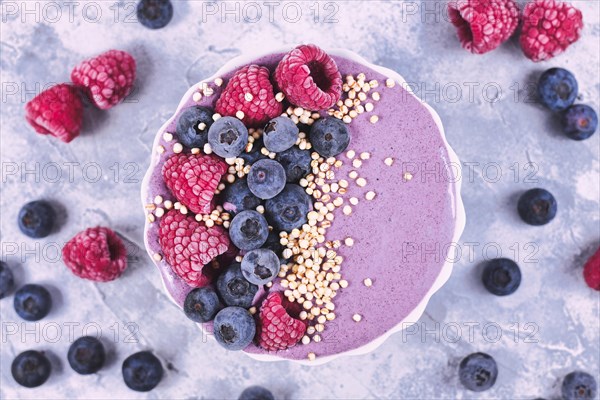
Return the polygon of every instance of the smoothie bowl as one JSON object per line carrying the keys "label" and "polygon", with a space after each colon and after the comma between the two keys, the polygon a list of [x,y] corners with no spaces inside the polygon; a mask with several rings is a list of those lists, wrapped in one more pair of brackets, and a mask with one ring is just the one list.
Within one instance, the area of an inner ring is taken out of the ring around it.
{"label": "smoothie bowl", "polygon": [[232,60],[215,74],[189,89],[173,116],[162,126],[154,141],[150,166],[142,186],[142,201],[146,213],[145,246],[160,272],[167,292],[176,304],[227,350],[240,350],[259,360],[288,359],[314,365],[344,354],[362,354],[372,350],[393,334],[419,320],[430,297],[448,280],[452,267],[448,253],[463,231],[465,219],[456,167],[460,163],[445,138],[440,119],[432,109],[411,93],[403,78],[395,72],[372,64],[345,49],[325,51],[313,45],[301,45]]}

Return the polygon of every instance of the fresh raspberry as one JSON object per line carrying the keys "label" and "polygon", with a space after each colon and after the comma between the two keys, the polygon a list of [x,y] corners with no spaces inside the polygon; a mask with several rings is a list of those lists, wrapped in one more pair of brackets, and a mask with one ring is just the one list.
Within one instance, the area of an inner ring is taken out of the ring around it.
{"label": "fresh raspberry", "polygon": [[110,50],[94,58],[82,62],[74,68],[71,74],[71,79],[74,84],[83,87],[88,96],[95,104],[99,109],[108,109],[114,106],[123,100],[131,91],[136,74],[136,63],[133,57],[126,52],[118,50]]}
{"label": "fresh raspberry", "polygon": [[215,156],[200,154],[181,154],[173,154],[164,164],[162,170],[162,174],[166,185],[171,191],[176,198],[190,210],[197,214],[207,214],[211,212],[214,205],[212,202],[215,192],[222,176],[227,170],[227,166],[222,160]]}
{"label": "fresh raspberry", "polygon": [[119,277],[127,267],[127,251],[122,241],[117,234],[110,229],[105,227],[96,227],[94,228],[89,228],[79,233],[66,243],[62,251],[62,256],[65,263],[70,270],[77,276],[86,279],[103,282],[113,280]]}
{"label": "fresh raspberry", "polygon": [[219,255],[227,251],[230,244],[229,237],[225,229],[217,225],[209,228],[203,223],[199,223],[192,215],[185,215],[176,210],[171,210],[160,219],[159,232],[159,242],[166,260],[172,268],[174,272],[190,285],[196,287],[205,286],[210,282],[210,278],[203,273],[203,268]]}
{"label": "fresh raspberry", "polygon": [[591,256],[589,260],[585,264],[583,272],[584,278],[589,287],[596,290],[600,290],[600,247],[593,256]]}
{"label": "fresh raspberry", "polygon": [[305,322],[291,317],[283,304],[283,298],[281,292],[271,292],[267,297],[262,304],[260,311],[260,319],[259,326],[257,330],[257,339],[260,346],[269,351],[273,351],[284,350],[297,344],[301,339],[305,333],[307,327]]}
{"label": "fresh raspberry", "polygon": [[552,0],[535,0],[525,6],[523,14],[523,25],[520,40],[521,46],[525,56],[536,62],[550,59],[566,50],[570,45],[578,40],[583,26],[582,13],[577,9],[568,3],[559,2]]}
{"label": "fresh raspberry", "polygon": [[68,84],[60,84],[51,87],[38,95],[26,104],[26,119],[35,131],[41,134],[49,134],[56,137],[65,142],[68,143],[79,135],[83,116],[82,112],[83,108],[82,103],[76,88]]}
{"label": "fresh raspberry", "polygon": [[457,29],[459,39],[463,48],[475,54],[483,54],[495,49],[513,34],[519,22],[519,12],[517,4],[512,0],[456,0],[448,3],[448,14],[451,22]]}
{"label": "fresh raspberry", "polygon": [[276,68],[275,77],[277,83],[289,101],[294,105],[310,110],[322,110],[330,108],[339,100],[342,90],[342,79],[336,63],[330,56],[317,46],[310,44],[298,46],[283,57]]}
{"label": "fresh raspberry", "polygon": [[270,119],[274,118],[282,113],[282,104],[275,99],[273,87],[269,79],[269,69],[256,65],[249,65],[238,70],[228,82],[225,88],[216,103],[216,112],[224,116],[236,116],[237,111],[241,111],[245,114],[242,120],[247,127],[263,127]]}

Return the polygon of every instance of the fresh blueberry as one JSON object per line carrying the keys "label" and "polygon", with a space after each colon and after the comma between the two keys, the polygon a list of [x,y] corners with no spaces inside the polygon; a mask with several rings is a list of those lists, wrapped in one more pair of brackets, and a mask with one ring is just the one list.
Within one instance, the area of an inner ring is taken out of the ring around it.
{"label": "fresh blueberry", "polygon": [[20,353],[13,361],[11,367],[11,373],[15,381],[22,386],[29,388],[32,388],[40,386],[47,381],[51,372],[51,365],[47,357],[41,352],[31,350]]}
{"label": "fresh blueberry", "polygon": [[282,191],[286,183],[286,175],[283,166],[277,161],[270,159],[263,159],[254,163],[251,167],[247,179],[248,185],[251,192],[261,199],[271,199]]}
{"label": "fresh blueberry", "polygon": [[335,156],[343,152],[347,147],[350,141],[350,135],[345,123],[338,119],[333,117],[326,118],[318,119],[312,126],[309,135],[310,142],[315,150],[322,156],[326,158]]}
{"label": "fresh blueberry", "polygon": [[33,284],[27,284],[22,287],[15,293],[14,300],[14,308],[18,315],[25,320],[30,321],[37,321],[45,317],[50,311],[52,304],[51,296],[47,289],[39,285]]}
{"label": "fresh blueberry", "polygon": [[186,297],[184,303],[184,313],[192,321],[200,323],[211,321],[213,319],[220,307],[219,299],[214,289],[207,285],[206,287],[196,288],[189,292]]}
{"label": "fresh blueberry", "polygon": [[252,341],[256,332],[256,326],[255,321],[251,314],[244,308],[234,306],[225,308],[217,313],[214,322],[214,334],[217,342],[227,349],[234,351],[241,350],[248,346]]}
{"label": "fresh blueberry", "polygon": [[256,211],[250,210],[246,210],[237,214],[231,221],[229,230],[230,238],[235,246],[242,250],[252,250],[261,247],[265,242],[268,236],[269,231],[267,222],[264,216]]}
{"label": "fresh blueberry", "polygon": [[275,400],[273,394],[267,389],[263,387],[259,386],[250,386],[243,391],[239,396],[238,400]]}
{"label": "fresh blueberry", "polygon": [[574,140],[583,140],[588,138],[594,134],[598,126],[598,117],[593,108],[583,104],[578,104],[569,107],[563,115],[562,119],[565,133],[569,137]]}
{"label": "fresh blueberry", "polygon": [[283,245],[281,245],[279,233],[274,231],[270,231],[266,241],[262,246],[262,248],[268,249],[272,251],[277,255],[281,255],[283,250]]}
{"label": "fresh blueberry", "polygon": [[223,194],[223,205],[224,209],[232,214],[235,214],[247,210],[254,210],[263,202],[251,192],[245,179],[238,179],[233,183],[227,186]]}
{"label": "fresh blueberry", "polygon": [[164,27],[171,21],[173,14],[173,6],[169,0],[140,0],[137,6],[137,17],[139,22],[144,26],[150,29],[159,29]]}
{"label": "fresh blueberry", "polygon": [[497,365],[494,359],[486,353],[473,353],[464,358],[459,365],[459,377],[460,381],[465,388],[472,391],[477,392],[488,390],[495,384],[498,373]]}
{"label": "fresh blueberry", "polygon": [[307,221],[307,215],[312,209],[312,202],[310,197],[303,188],[295,184],[287,184],[282,192],[272,199],[267,200],[265,204],[265,213],[269,222],[278,231],[284,231],[289,232],[296,228],[301,228]]}
{"label": "fresh blueberry", "polygon": [[300,179],[304,178],[311,170],[310,164],[312,160],[311,155],[309,150],[302,150],[295,146],[294,146],[289,149],[277,154],[276,159],[284,168],[286,175],[286,181],[289,183],[298,183]]}
{"label": "fresh blueberry", "polygon": [[67,358],[70,365],[73,370],[78,373],[84,375],[96,373],[98,371],[103,367],[105,360],[105,349],[101,342],[97,338],[89,336],[85,336],[79,338],[72,343],[68,351]]}
{"label": "fresh blueberry", "polygon": [[222,117],[213,123],[208,132],[208,141],[213,152],[223,158],[233,158],[238,156],[243,152],[247,145],[248,141],[248,131],[244,124],[238,119],[234,117]]}
{"label": "fresh blueberry", "polygon": [[241,270],[244,277],[250,282],[256,285],[265,285],[274,279],[279,272],[280,264],[278,256],[271,250],[262,248],[247,252],[244,256],[241,263]]}
{"label": "fresh blueberry", "polygon": [[159,359],[149,351],[142,351],[133,354],[126,358],[122,365],[122,373],[125,384],[131,389],[135,391],[144,392],[150,391],[158,385],[162,378],[163,374],[163,368]]}
{"label": "fresh blueberry", "polygon": [[198,106],[194,106],[184,110],[180,115],[176,127],[176,136],[180,143],[189,148],[196,148],[203,149],[204,145],[208,142],[208,133],[209,129],[213,123],[212,117],[213,113],[209,108]]}
{"label": "fresh blueberry", "polygon": [[562,396],[563,400],[591,400],[596,398],[597,384],[593,376],[585,372],[579,371],[574,371],[564,377],[562,385]]}
{"label": "fresh blueberry", "polygon": [[522,194],[518,202],[518,212],[523,221],[531,225],[537,226],[546,224],[554,218],[557,212],[557,202],[551,193],[543,189],[535,188],[536,189],[531,189]]}
{"label": "fresh blueberry", "polygon": [[55,212],[51,205],[47,202],[42,200],[30,202],[24,205],[21,209],[18,216],[18,224],[22,233],[32,238],[42,238],[47,236],[51,233],[56,217]]}
{"label": "fresh blueberry", "polygon": [[5,262],[0,261],[0,299],[4,298],[5,296],[9,294],[12,290],[14,286],[14,282],[13,275],[11,270]]}
{"label": "fresh blueberry", "polygon": [[568,70],[560,68],[551,68],[543,73],[539,79],[538,84],[538,94],[542,103],[552,111],[559,111],[564,110],[574,103],[578,93],[578,84],[573,74]]}
{"label": "fresh blueberry", "polygon": [[265,147],[271,152],[279,153],[292,147],[296,143],[299,134],[299,130],[295,123],[289,118],[285,116],[279,116],[269,121],[265,127],[263,133],[263,139]]}
{"label": "fresh blueberry", "polygon": [[261,150],[264,146],[262,137],[254,140],[251,151],[249,152],[244,151],[238,156],[245,161],[244,165],[250,165],[254,164],[258,160],[267,158],[268,157],[261,153]]}
{"label": "fresh blueberry", "polygon": [[489,292],[498,296],[502,296],[509,295],[515,292],[519,286],[521,281],[521,272],[519,266],[512,260],[505,258],[497,258],[488,261],[483,270],[482,279],[484,285]]}
{"label": "fresh blueberry", "polygon": [[258,286],[248,281],[242,272],[240,263],[234,263],[227,268],[219,277],[217,280],[217,290],[224,303],[228,306],[237,306],[247,308],[251,307],[254,297],[258,290]]}

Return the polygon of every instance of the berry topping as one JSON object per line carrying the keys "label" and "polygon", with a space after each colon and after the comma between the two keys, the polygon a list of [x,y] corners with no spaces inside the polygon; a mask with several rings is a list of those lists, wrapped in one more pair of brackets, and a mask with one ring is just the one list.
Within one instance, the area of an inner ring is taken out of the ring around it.
{"label": "berry topping", "polygon": [[550,59],[566,50],[570,45],[578,40],[583,26],[582,13],[569,3],[552,0],[535,0],[528,3],[523,10],[523,24],[520,39],[521,46],[525,56],[536,62]]}
{"label": "berry topping", "polygon": [[259,386],[250,386],[243,391],[239,396],[238,400],[275,400],[273,394],[267,389],[263,387]]}
{"label": "berry topping", "polygon": [[342,90],[342,79],[336,63],[330,56],[317,46],[311,44],[307,45],[301,45],[286,54],[279,63],[275,72],[275,80],[289,101],[295,105],[310,110],[322,110],[330,108],[339,100]]}
{"label": "berry topping", "polygon": [[246,210],[253,210],[261,204],[261,200],[252,193],[249,188],[246,179],[238,179],[226,187],[223,194],[223,208],[227,211],[233,214]]}
{"label": "berry topping", "polygon": [[56,217],[54,209],[48,202],[42,200],[30,202],[24,205],[21,209],[18,216],[18,224],[22,233],[32,238],[42,238],[48,236],[52,231]]}
{"label": "berry topping", "polygon": [[594,134],[598,126],[598,117],[594,109],[587,105],[581,104],[570,106],[562,116],[562,120],[564,131],[568,137],[574,140],[585,140]]}
{"label": "berry topping", "polygon": [[512,260],[504,258],[498,258],[488,261],[483,270],[482,281],[487,290],[493,294],[500,296],[510,295],[518,289],[521,281],[521,272],[519,266]]}
{"label": "berry topping", "polygon": [[26,321],[37,321],[47,316],[51,309],[52,305],[52,299],[48,290],[40,285],[32,284],[27,284],[22,287],[15,293],[14,300],[14,308],[17,314]]}
{"label": "berry topping", "polygon": [[561,68],[551,68],[542,74],[538,82],[538,94],[542,103],[552,111],[559,111],[567,109],[576,99],[578,92],[578,84],[574,75],[568,70]]}
{"label": "berry topping", "polygon": [[282,113],[282,105],[275,98],[272,85],[269,79],[270,72],[267,68],[256,65],[250,65],[239,69],[229,81],[216,103],[216,111],[223,116],[239,116],[247,127],[262,127],[271,119]]}
{"label": "berry topping", "polygon": [[286,175],[286,182],[291,183],[297,183],[312,170],[310,164],[312,160],[311,155],[309,150],[302,150],[295,146],[294,146],[289,149],[277,154],[276,159],[284,168]]}
{"label": "berry topping", "polygon": [[345,123],[336,118],[323,118],[316,121],[312,126],[309,135],[310,141],[314,149],[322,156],[326,158],[335,156],[343,152],[347,147],[350,141],[350,135]]}
{"label": "berry topping", "polygon": [[584,266],[583,274],[585,281],[590,288],[600,291],[600,248],[598,248],[594,255],[588,260]]}
{"label": "berry topping", "polygon": [[263,139],[265,147],[271,152],[274,152],[278,153],[287,150],[295,144],[298,138],[299,130],[296,124],[289,118],[285,116],[280,116],[273,119],[265,126],[263,133]]}
{"label": "berry topping", "polygon": [[278,256],[272,251],[264,248],[250,251],[245,254],[241,263],[241,270],[244,277],[250,282],[256,285],[264,285],[273,280],[279,272],[280,268],[280,264]]}
{"label": "berry topping", "polygon": [[555,217],[557,210],[557,202],[551,193],[543,189],[538,188],[534,189],[531,189],[522,194],[518,202],[518,212],[523,221],[531,225],[543,225],[548,223]]}
{"label": "berry topping", "polygon": [[254,319],[250,313],[245,309],[240,307],[227,307],[217,313],[214,322],[214,334],[218,343],[228,350],[234,351],[241,350],[248,346],[252,341],[256,332],[256,324]]}
{"label": "berry topping", "polygon": [[270,223],[276,230],[290,232],[294,229],[298,229],[307,222],[307,213],[312,210],[312,202],[310,197],[303,188],[295,184],[287,184],[282,192],[272,199],[267,200],[265,204],[265,213]]}
{"label": "berry topping", "polygon": [[74,84],[81,87],[85,91],[92,102],[100,109],[108,109],[123,101],[126,96],[131,92],[136,74],[136,63],[132,56],[126,52],[118,50],[110,50],[94,58],[84,61],[75,67],[71,74],[71,79]]}
{"label": "berry topping", "polygon": [[122,241],[118,235],[110,229],[105,227],[96,227],[94,228],[89,228],[79,233],[66,243],[62,251],[63,259],[68,268],[78,277],[100,282],[111,281],[119,277],[127,267],[127,251]]}
{"label": "berry topping", "polygon": [[47,357],[41,352],[31,350],[20,353],[13,361],[11,367],[11,373],[15,381],[22,386],[29,388],[32,388],[40,386],[47,381],[51,372],[51,365]]}
{"label": "berry topping", "polygon": [[281,293],[277,292],[271,292],[267,297],[262,304],[260,311],[260,319],[258,337],[258,342],[260,346],[268,351],[273,351],[284,350],[293,346],[298,343],[305,333],[307,327],[305,322],[299,319],[293,318],[288,312],[282,303],[283,299]]}
{"label": "berry topping", "polygon": [[208,141],[211,147],[212,151],[221,157],[226,158],[235,158],[244,150],[248,142],[248,130],[240,120],[234,117],[226,117],[228,116],[217,119],[217,121],[213,123],[208,132]]}
{"label": "berry topping", "polygon": [[14,286],[14,281],[13,274],[11,270],[5,262],[0,261],[0,299],[6,297],[12,290]]}
{"label": "berry topping", "polygon": [[591,400],[596,398],[597,384],[593,376],[585,372],[579,371],[574,371],[564,377],[562,385],[562,398],[565,400]]}
{"label": "berry topping", "polygon": [[137,6],[137,19],[142,25],[150,29],[159,29],[165,27],[171,21],[173,14],[173,6],[169,0],[140,0]]}
{"label": "berry topping", "polygon": [[83,115],[83,106],[77,90],[73,86],[66,84],[58,84],[42,92],[26,104],[25,111],[26,120],[37,132],[44,135],[49,134],[56,137],[64,142],[68,143],[79,135],[82,123]]}
{"label": "berry topping", "polygon": [[142,351],[133,354],[126,358],[122,365],[122,373],[125,384],[134,391],[145,392],[152,390],[160,383],[163,375],[163,368],[159,359],[149,351]]}
{"label": "berry topping", "polygon": [[263,159],[254,163],[251,167],[247,177],[248,187],[253,194],[262,199],[271,199],[282,191],[286,183],[286,178],[285,171],[282,165],[276,161],[271,159]]}
{"label": "berry topping", "polygon": [[166,160],[162,168],[162,174],[166,185],[177,199],[194,213],[201,214],[207,214],[211,212],[213,197],[223,174],[227,171],[227,165],[219,158],[211,155],[197,154],[185,154],[182,153],[173,155]]}
{"label": "berry topping", "polygon": [[229,266],[219,277],[217,281],[217,290],[224,303],[228,306],[236,306],[248,308],[252,305],[252,302],[258,290],[258,286],[249,282],[244,276],[242,272],[240,263],[234,263]]}
{"label": "berry topping", "polygon": [[205,107],[198,106],[194,106],[186,109],[181,113],[177,121],[176,130],[176,135],[180,143],[189,148],[197,148],[202,149],[208,141],[208,131],[213,122],[212,116],[213,114],[212,110]]}
{"label": "berry topping", "polygon": [[191,320],[195,322],[202,323],[210,321],[213,319],[220,307],[219,299],[216,293],[212,287],[208,286],[194,289],[188,293],[185,299],[183,308],[185,315]]}
{"label": "berry topping", "polygon": [[90,336],[79,337],[75,342],[73,342],[68,350],[67,359],[72,369],[78,373],[83,375],[96,373],[98,371],[103,367],[105,360],[105,349],[101,342],[97,338]]}
{"label": "berry topping", "polygon": [[459,366],[459,377],[460,381],[465,388],[472,391],[477,392],[488,390],[495,384],[498,373],[497,365],[494,359],[486,353],[472,353],[463,359]]}
{"label": "berry topping", "polygon": [[246,210],[237,214],[233,219],[230,224],[229,232],[231,240],[240,250],[251,250],[259,248],[264,244],[267,238],[269,231],[267,222],[264,216],[256,211],[250,210]]}
{"label": "berry topping", "polygon": [[456,27],[459,39],[463,48],[474,54],[483,54],[495,49],[513,34],[519,22],[519,10],[517,4],[512,0],[460,0],[449,2],[448,7],[448,13],[451,23]]}
{"label": "berry topping", "polygon": [[170,210],[160,220],[159,233],[159,242],[166,260],[176,274],[191,286],[199,287],[204,286],[209,282],[209,278],[202,273],[203,267],[216,257],[228,250],[230,243],[226,230],[218,225],[209,228],[204,223],[200,223],[192,216],[182,214],[176,210]]}

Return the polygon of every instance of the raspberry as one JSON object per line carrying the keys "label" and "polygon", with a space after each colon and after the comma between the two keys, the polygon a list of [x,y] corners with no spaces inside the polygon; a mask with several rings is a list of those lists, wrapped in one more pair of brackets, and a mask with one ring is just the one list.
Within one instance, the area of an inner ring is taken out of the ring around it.
{"label": "raspberry", "polygon": [[121,239],[111,229],[104,227],[97,227],[93,228],[89,228],[79,233],[66,243],[62,251],[62,256],[65,263],[70,270],[77,276],[86,279],[103,282],[113,280],[119,277],[127,267],[127,251]]}
{"label": "raspberry", "polygon": [[323,110],[331,107],[339,100],[342,90],[342,79],[336,63],[330,56],[317,46],[310,44],[299,46],[285,55],[276,68],[275,77],[278,85],[292,104],[310,110]]}
{"label": "raspberry", "polygon": [[123,100],[131,91],[136,74],[136,63],[132,56],[126,52],[118,50],[110,50],[94,58],[82,62],[74,68],[71,74],[71,79],[74,84],[83,88],[93,103],[100,109],[108,109],[114,106]]}
{"label": "raspberry", "polygon": [[230,245],[230,241],[225,229],[217,225],[209,228],[203,223],[197,222],[193,216],[181,214],[178,210],[171,210],[160,219],[159,232],[159,243],[163,251],[165,258],[175,273],[191,286],[199,287],[207,285],[210,281],[209,277],[203,273],[203,268],[214,259],[227,251]]}
{"label": "raspberry", "polygon": [[197,214],[207,214],[211,212],[213,207],[212,201],[214,196],[215,191],[223,174],[227,171],[227,166],[222,160],[212,155],[174,154],[163,164],[162,173],[166,185],[178,200],[193,212]]}
{"label": "raspberry", "polygon": [[42,92],[26,104],[26,119],[36,132],[43,134],[49,134],[56,137],[65,142],[68,143],[79,135],[83,117],[82,112],[83,108],[82,103],[76,88],[68,84],[58,84]]}
{"label": "raspberry", "polygon": [[517,4],[512,0],[459,0],[448,3],[448,13],[451,22],[457,29],[459,39],[463,48],[475,54],[483,54],[495,49],[513,34],[519,22],[519,12]]}
{"label": "raspberry", "polygon": [[600,291],[600,247],[596,252],[586,263],[584,267],[583,275],[586,282],[590,288]]}
{"label": "raspberry", "polygon": [[582,13],[568,3],[564,3],[551,0],[535,0],[525,6],[523,14],[523,25],[520,40],[521,46],[525,56],[536,62],[550,59],[566,50],[570,45],[578,40],[583,26]]}
{"label": "raspberry", "polygon": [[282,105],[275,98],[272,84],[269,80],[269,69],[256,65],[250,65],[239,69],[229,81],[216,103],[216,112],[224,116],[236,116],[237,111],[241,111],[245,114],[242,120],[247,127],[262,127],[271,119],[282,113]]}
{"label": "raspberry", "polygon": [[267,296],[262,305],[260,311],[260,320],[257,332],[259,345],[263,348],[269,351],[273,351],[284,350],[293,346],[300,341],[306,331],[306,323],[289,315],[282,303],[283,299],[282,294],[278,292],[272,292]]}

